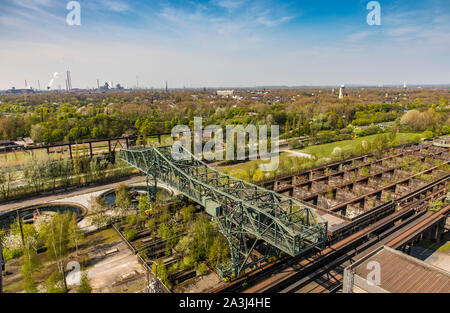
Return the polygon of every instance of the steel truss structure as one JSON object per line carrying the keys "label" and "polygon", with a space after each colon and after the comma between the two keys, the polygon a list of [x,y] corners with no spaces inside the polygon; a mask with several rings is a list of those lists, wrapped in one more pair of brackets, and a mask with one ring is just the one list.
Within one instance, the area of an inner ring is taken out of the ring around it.
{"label": "steel truss structure", "polygon": [[[235,178],[215,170],[180,146],[185,156],[182,160],[176,160],[172,155],[172,146],[160,147],[136,147],[129,149],[120,149],[120,156],[123,160],[143,172],[147,177],[149,192],[155,192],[158,180],[164,183],[190,199],[204,206],[207,213],[212,216],[217,223],[220,231],[226,238],[230,246],[231,262],[220,266],[217,270],[222,277],[232,279],[238,277],[244,269],[255,266],[260,262],[279,255],[281,251],[291,256],[296,256],[315,247],[323,248],[327,239],[327,222],[312,209],[297,200]],[[251,255],[254,250],[258,251],[258,257]]]}

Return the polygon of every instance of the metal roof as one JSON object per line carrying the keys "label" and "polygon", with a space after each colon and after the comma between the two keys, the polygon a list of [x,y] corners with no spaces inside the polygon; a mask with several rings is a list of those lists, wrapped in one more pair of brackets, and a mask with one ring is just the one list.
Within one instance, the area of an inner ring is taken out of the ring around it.
{"label": "metal roof", "polygon": [[450,273],[443,269],[434,266],[396,250],[386,247],[382,247],[372,253],[350,266],[350,270],[356,275],[362,278],[366,278],[373,269],[367,264],[372,261],[377,261],[380,265],[380,277],[381,279],[379,287],[388,292],[397,293],[450,293]]}

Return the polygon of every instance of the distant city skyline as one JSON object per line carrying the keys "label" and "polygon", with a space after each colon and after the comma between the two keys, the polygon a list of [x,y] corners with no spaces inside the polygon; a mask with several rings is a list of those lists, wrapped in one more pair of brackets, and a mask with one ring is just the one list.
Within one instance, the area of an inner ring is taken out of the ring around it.
{"label": "distant city skyline", "polygon": [[415,1],[381,0],[381,26],[369,26],[366,21],[368,1],[359,0],[339,1],[237,0],[167,1],[81,0],[81,26],[69,26],[66,22],[68,0],[5,0],[0,3],[0,39],[2,46],[0,50],[0,89],[24,88],[25,79],[30,87],[45,89],[55,72],[59,73],[54,82],[54,87],[65,87],[66,71],[70,70],[72,88],[97,88],[97,78],[101,84],[108,81],[130,88],[137,86],[164,89],[167,80],[169,89],[178,88],[278,86],[403,85],[404,80],[409,85],[450,84],[450,2],[446,0]]}

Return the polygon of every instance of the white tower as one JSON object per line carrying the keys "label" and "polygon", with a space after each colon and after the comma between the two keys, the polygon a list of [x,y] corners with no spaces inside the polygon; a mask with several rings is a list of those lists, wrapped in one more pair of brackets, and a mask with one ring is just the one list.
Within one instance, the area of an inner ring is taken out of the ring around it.
{"label": "white tower", "polygon": [[341,85],[341,86],[339,90],[339,99],[343,99],[345,95],[345,85]]}

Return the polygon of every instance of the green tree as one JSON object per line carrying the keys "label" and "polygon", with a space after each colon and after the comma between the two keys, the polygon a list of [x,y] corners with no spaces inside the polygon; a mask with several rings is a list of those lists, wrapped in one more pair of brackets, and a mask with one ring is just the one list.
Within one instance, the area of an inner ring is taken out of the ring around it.
{"label": "green tree", "polygon": [[172,248],[176,245],[177,241],[177,233],[175,227],[176,226],[171,226],[167,224],[163,223],[159,226],[158,232],[159,236],[164,239],[167,240],[166,245],[166,249],[168,250]]}
{"label": "green tree", "polygon": [[143,214],[147,214],[147,212],[151,212],[148,210],[152,209],[151,203],[150,202],[147,196],[143,195],[140,195],[138,198],[138,208],[139,212]]}
{"label": "green tree", "polygon": [[193,220],[194,216],[195,208],[193,205],[188,205],[190,206],[184,206],[181,210],[181,214],[183,218],[183,222],[186,223],[192,220]]}
{"label": "green tree", "polygon": [[46,288],[48,293],[63,293],[67,292],[65,281],[63,274],[59,271],[54,271],[49,277],[46,281]]}
{"label": "green tree", "polygon": [[23,248],[22,265],[21,269],[21,273],[23,277],[23,288],[26,293],[37,293],[37,286],[35,282],[33,277],[33,273],[40,267],[40,263],[35,247],[33,247],[32,240],[27,240],[29,241],[25,241],[25,245]]}
{"label": "green tree", "polygon": [[131,198],[129,193],[128,188],[125,183],[121,183],[115,188],[116,200],[115,205],[117,209],[117,214],[118,212],[119,216],[124,216],[128,212],[132,205]]}
{"label": "green tree", "polygon": [[78,288],[78,293],[91,293],[92,291],[92,289],[89,278],[85,272],[83,272],[81,276],[80,284]]}
{"label": "green tree", "polygon": [[167,285],[168,283],[168,274],[167,269],[163,261],[162,260],[158,260],[156,264],[155,263],[152,265],[152,269],[153,273],[157,274],[157,276],[163,283]]}
{"label": "green tree", "polygon": [[76,248],[76,256],[78,256],[78,250],[79,244],[83,238],[83,234],[79,226],[78,226],[76,214],[72,214],[70,220],[68,233],[69,231],[69,239],[71,246],[72,246]]}
{"label": "green tree", "polygon": [[22,273],[23,278],[23,282],[22,284],[23,290],[27,293],[36,293],[38,292],[36,283],[32,275],[32,273],[28,272],[24,272],[26,273]]}
{"label": "green tree", "polygon": [[213,244],[214,238],[216,231],[214,227],[211,223],[207,215],[201,215],[196,221],[191,230],[194,240],[196,244],[193,250],[196,252],[194,252],[198,257],[195,259],[200,259],[200,257],[206,257],[212,244]]}
{"label": "green tree", "polygon": [[151,233],[152,236],[156,230],[157,226],[156,220],[153,218],[152,218],[148,220],[146,226],[147,228]]}
{"label": "green tree", "polygon": [[98,196],[96,197],[92,196],[89,202],[89,212],[90,210],[89,218],[90,222],[95,226],[99,228],[104,226],[108,224],[109,217],[106,211],[107,211],[108,206],[106,201],[104,197]]}
{"label": "green tree", "polygon": [[45,246],[47,249],[47,255],[48,259],[55,262],[57,266],[59,273],[61,274],[65,289],[67,290],[67,285],[65,280],[64,271],[64,264],[65,258],[68,252],[70,239],[69,234],[70,214],[62,214],[58,212],[53,217],[50,223],[47,227],[45,231],[46,238],[45,239]]}
{"label": "green tree", "polygon": [[219,236],[216,236],[209,252],[208,258],[211,265],[215,267],[216,267],[220,264],[228,262],[230,255],[229,246],[227,242],[223,236],[221,235],[217,235]]}

